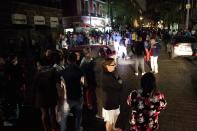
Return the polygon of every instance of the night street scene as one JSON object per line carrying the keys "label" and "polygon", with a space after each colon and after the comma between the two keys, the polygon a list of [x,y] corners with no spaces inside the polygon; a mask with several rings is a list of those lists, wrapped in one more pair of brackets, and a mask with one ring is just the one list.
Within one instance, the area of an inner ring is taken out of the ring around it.
{"label": "night street scene", "polygon": [[6,0],[1,2],[0,7],[0,34],[1,38],[0,47],[0,131],[197,131],[197,0]]}

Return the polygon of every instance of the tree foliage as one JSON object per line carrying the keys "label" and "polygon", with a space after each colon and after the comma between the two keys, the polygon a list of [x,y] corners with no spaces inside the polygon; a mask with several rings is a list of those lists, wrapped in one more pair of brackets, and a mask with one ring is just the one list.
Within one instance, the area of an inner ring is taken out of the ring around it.
{"label": "tree foliage", "polygon": [[116,23],[122,25],[126,24],[130,24],[131,20],[134,18],[138,16],[138,11],[139,7],[138,9],[136,5],[135,7],[132,2],[132,0],[111,0],[110,3],[110,8],[112,9],[112,13],[114,20],[115,18]]}
{"label": "tree foliage", "polygon": [[[149,19],[150,20],[155,22],[155,23],[160,20],[162,20],[168,25],[172,23],[181,23],[185,17],[183,11],[184,13],[184,0],[147,0],[147,8],[146,12],[143,12],[144,17]],[[125,24],[127,24],[136,18],[140,18],[138,17],[142,14],[139,13],[140,7],[136,4],[135,3],[136,0],[108,0],[110,4],[110,7],[112,10],[113,17],[116,21],[116,23],[124,25]]]}
{"label": "tree foliage", "polygon": [[182,19],[183,16],[182,9],[183,11],[182,6],[182,0],[149,0],[152,1],[148,3],[147,8],[147,13],[146,13],[148,18],[155,21],[156,22],[161,19],[165,21],[165,23],[169,24],[172,23],[177,22],[175,23],[180,23]]}

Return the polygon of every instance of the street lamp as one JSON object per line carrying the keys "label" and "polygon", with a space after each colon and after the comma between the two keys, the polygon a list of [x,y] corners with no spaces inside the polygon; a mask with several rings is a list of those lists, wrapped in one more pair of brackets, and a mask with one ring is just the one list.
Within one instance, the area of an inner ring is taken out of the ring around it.
{"label": "street lamp", "polygon": [[143,16],[140,16],[140,20],[142,21],[143,20]]}
{"label": "street lamp", "polygon": [[139,20],[140,18],[140,25],[142,28],[142,20],[144,19],[143,16],[140,16]]}
{"label": "street lamp", "polygon": [[92,2],[88,1],[88,6],[89,18],[90,21],[89,22],[91,27],[92,22],[91,19],[91,3]]}
{"label": "street lamp", "polygon": [[187,0],[186,9],[187,9],[186,20],[186,24],[185,27],[186,25],[185,29],[188,30],[189,24],[189,12],[191,7],[190,0]]}

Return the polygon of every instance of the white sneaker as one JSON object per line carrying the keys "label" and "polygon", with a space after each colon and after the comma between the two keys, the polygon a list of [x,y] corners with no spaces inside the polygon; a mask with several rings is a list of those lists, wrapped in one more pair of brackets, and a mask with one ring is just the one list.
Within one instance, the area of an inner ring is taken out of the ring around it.
{"label": "white sneaker", "polygon": [[154,74],[158,74],[158,72],[154,72]]}
{"label": "white sneaker", "polygon": [[101,119],[105,119],[103,117],[98,115],[99,114],[96,114],[96,118]]}
{"label": "white sneaker", "polygon": [[135,73],[136,76],[138,76],[138,73]]}
{"label": "white sneaker", "polygon": [[144,71],[141,75],[143,76],[145,73]]}
{"label": "white sneaker", "polygon": [[80,130],[81,131],[83,131],[83,127],[81,125]]}

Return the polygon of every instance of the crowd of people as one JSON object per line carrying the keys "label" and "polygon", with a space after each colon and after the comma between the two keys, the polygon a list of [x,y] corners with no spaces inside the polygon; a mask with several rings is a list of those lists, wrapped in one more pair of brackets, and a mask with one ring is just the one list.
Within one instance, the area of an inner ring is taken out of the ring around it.
{"label": "crowd of people", "polygon": [[[32,98],[31,104],[36,108],[40,110],[41,114],[42,126],[44,131],[66,131],[68,127],[67,123],[69,115],[73,114],[75,119],[75,130],[78,131],[82,130],[81,124],[82,116],[82,112],[85,108],[88,111],[93,113],[95,117],[101,118],[106,124],[106,131],[110,131],[114,130],[121,131],[125,130],[119,122],[125,114],[120,111],[121,100],[120,102],[124,79],[123,81],[116,72],[118,62],[112,58],[102,58],[99,66],[97,62],[99,58],[94,58],[90,48],[86,48],[83,50],[84,58],[78,58],[77,54],[69,51],[69,46],[75,46],[82,45],[86,43],[91,44],[96,43],[113,45],[116,52],[117,57],[125,59],[134,58],[135,60],[135,71],[134,73],[137,77],[141,72],[141,89],[132,91],[129,95],[126,101],[131,112],[125,117],[129,118],[128,122],[124,122],[124,124],[129,124],[129,130],[134,131],[145,130],[152,131],[157,130],[159,126],[158,121],[159,112],[166,107],[167,103],[165,99],[164,94],[157,90],[155,75],[159,72],[158,63],[158,58],[160,54],[161,46],[160,39],[167,39],[165,32],[157,31],[159,32],[145,30],[133,31],[125,30],[127,31],[121,32],[115,31],[106,33],[101,35],[100,36],[106,36],[102,43],[98,34],[94,36],[94,42],[91,43],[91,39],[86,38],[84,34],[73,35],[69,34],[65,35],[61,34],[54,48],[48,48],[41,51],[38,45],[32,40],[32,57],[28,62],[31,63],[26,66],[18,55],[13,53],[6,58],[0,56],[1,83],[1,105],[6,106],[2,103],[7,103],[11,105],[16,109],[11,114],[9,110],[1,110],[0,115],[4,116],[0,120],[1,125],[5,125],[6,119],[18,119],[20,116],[20,109],[26,101],[27,91],[31,92]],[[146,71],[144,67],[146,62],[151,69]],[[97,91],[99,87],[102,93],[102,97],[98,96]],[[15,118],[10,116],[14,114]]]}

